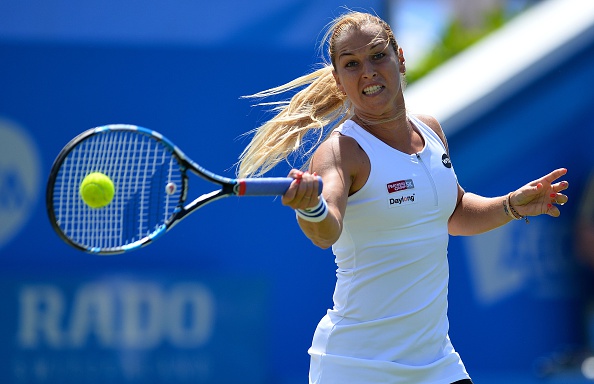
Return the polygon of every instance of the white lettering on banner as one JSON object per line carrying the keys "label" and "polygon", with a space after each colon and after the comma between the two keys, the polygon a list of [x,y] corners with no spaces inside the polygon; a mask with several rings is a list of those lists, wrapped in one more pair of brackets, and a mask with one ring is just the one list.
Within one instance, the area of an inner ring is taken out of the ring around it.
{"label": "white lettering on banner", "polygon": [[43,338],[43,340],[49,347],[58,348],[62,339],[60,328],[60,323],[64,309],[64,298],[62,293],[55,287],[48,285],[34,285],[26,288],[21,291],[19,299],[20,304],[18,340],[20,345],[25,348],[31,348],[36,346],[40,342],[39,338]]}
{"label": "white lettering on banner", "polygon": [[170,316],[174,316],[177,314],[169,313],[166,303],[167,298],[163,297],[163,293],[158,287],[153,284],[145,284],[136,284],[127,287],[121,298],[123,307],[122,318],[122,340],[123,346],[131,348],[146,349],[155,347],[160,343],[163,315]]}
{"label": "white lettering on banner", "polygon": [[0,115],[0,248],[12,240],[25,225],[33,213],[38,199],[39,191],[39,186],[41,182],[41,168],[38,148],[34,139],[30,136],[25,128],[14,122],[4,119]]}
{"label": "white lettering on banner", "polygon": [[505,226],[494,230],[465,240],[469,255],[469,264],[473,281],[476,298],[483,305],[492,305],[518,292],[526,283],[528,277],[524,268],[518,268],[517,263],[510,263],[507,256],[513,254],[513,248],[514,244],[511,240],[511,226]]}
{"label": "white lettering on banner", "polygon": [[571,224],[560,219],[552,223],[535,220],[528,226],[504,226],[483,234],[459,239],[467,249],[468,261],[476,299],[482,305],[491,306],[516,295],[523,291],[531,293],[540,299],[548,298],[573,297],[578,294],[574,282],[579,273],[573,260],[567,254],[564,245],[570,236]]}
{"label": "white lettering on banner", "polygon": [[165,341],[178,348],[193,348],[201,346],[208,342],[213,332],[215,313],[215,303],[212,292],[206,286],[196,283],[178,283],[165,290],[161,285],[153,283],[127,282],[114,285],[105,283],[91,283],[83,285],[75,291],[70,305],[68,305],[68,296],[56,285],[26,285],[21,288],[18,299],[20,308],[19,313],[17,339],[19,346],[24,349],[47,347],[58,349],[76,349],[85,347],[94,342],[101,348],[123,348],[146,349],[155,348]]}
{"label": "white lettering on banner", "polygon": [[[212,309],[209,311],[200,310],[206,308],[213,308],[214,306],[212,298],[209,291],[195,289],[194,285],[190,283],[188,284],[179,284],[173,287],[168,307],[170,312],[177,315],[166,318],[170,323],[168,329],[171,331],[169,335],[173,344],[177,346],[188,348],[206,343],[212,332],[214,318]],[[195,319],[192,327],[185,324],[186,312],[189,318]]]}
{"label": "white lettering on banner", "polygon": [[84,347],[89,334],[94,333],[97,339],[104,347],[113,344],[114,336],[114,329],[112,320],[114,317],[114,308],[112,301],[111,293],[98,284],[89,284],[82,287],[75,296],[73,306],[68,335],[67,335],[69,347],[76,348]]}

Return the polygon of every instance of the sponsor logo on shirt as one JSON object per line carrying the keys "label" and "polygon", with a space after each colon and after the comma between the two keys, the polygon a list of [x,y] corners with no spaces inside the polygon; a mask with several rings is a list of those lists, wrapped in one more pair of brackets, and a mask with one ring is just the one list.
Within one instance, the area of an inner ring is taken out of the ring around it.
{"label": "sponsor logo on shirt", "polygon": [[403,180],[392,182],[387,184],[387,187],[388,193],[393,193],[398,192],[403,190],[412,189],[414,188],[414,183],[412,179],[406,179],[408,180]]}
{"label": "sponsor logo on shirt", "polygon": [[398,197],[392,197],[388,199],[388,205],[390,208],[413,204],[415,203],[415,195],[414,193],[409,195],[405,194],[402,195]]}
{"label": "sponsor logo on shirt", "polygon": [[442,156],[442,164],[447,168],[451,168],[452,166],[451,160],[450,159],[447,154],[444,153]]}

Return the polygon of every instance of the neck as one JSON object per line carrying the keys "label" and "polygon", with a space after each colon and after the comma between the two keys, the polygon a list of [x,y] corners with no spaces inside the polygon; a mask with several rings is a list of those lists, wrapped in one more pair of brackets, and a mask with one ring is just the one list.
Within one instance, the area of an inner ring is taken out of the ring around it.
{"label": "neck", "polygon": [[[370,119],[365,117],[363,117],[359,114],[355,113],[352,119],[361,126],[366,129],[369,130],[381,129],[382,130],[386,129],[390,130],[401,131],[401,127],[405,128],[406,132],[409,128],[408,120],[406,112],[402,112],[395,115],[395,116],[384,118],[374,118]],[[386,124],[391,123],[393,124]]]}
{"label": "neck", "polygon": [[367,119],[355,114],[356,119],[363,123],[365,126],[377,125],[390,122],[395,121],[402,117],[403,116],[397,115],[392,117],[381,119],[372,119],[374,120]]}
{"label": "neck", "polygon": [[356,123],[369,133],[373,135],[386,144],[400,151],[411,154],[421,150],[423,145],[422,142],[414,142],[415,139],[420,137],[415,137],[413,128],[406,115],[404,114],[392,118],[372,120],[368,120],[355,114],[352,119]]}

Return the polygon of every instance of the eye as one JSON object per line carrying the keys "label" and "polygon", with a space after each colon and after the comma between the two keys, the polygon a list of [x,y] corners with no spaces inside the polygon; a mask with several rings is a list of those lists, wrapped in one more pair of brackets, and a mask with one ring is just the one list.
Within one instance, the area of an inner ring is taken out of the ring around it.
{"label": "eye", "polygon": [[345,63],[345,68],[352,68],[358,65],[358,63],[356,61],[352,60]]}
{"label": "eye", "polygon": [[374,60],[378,60],[381,59],[387,55],[383,52],[378,52],[380,53],[373,54],[372,57]]}

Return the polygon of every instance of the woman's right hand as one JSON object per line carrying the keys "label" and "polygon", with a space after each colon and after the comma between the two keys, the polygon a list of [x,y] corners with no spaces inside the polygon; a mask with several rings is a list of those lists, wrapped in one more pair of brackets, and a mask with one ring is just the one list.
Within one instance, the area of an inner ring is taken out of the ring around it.
{"label": "woman's right hand", "polygon": [[282,197],[282,204],[293,209],[304,209],[316,206],[319,202],[319,183],[317,174],[315,173],[304,172],[296,169],[292,169],[287,176],[294,179],[289,188]]}

